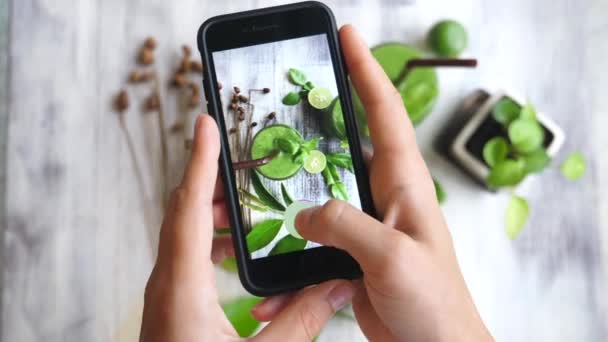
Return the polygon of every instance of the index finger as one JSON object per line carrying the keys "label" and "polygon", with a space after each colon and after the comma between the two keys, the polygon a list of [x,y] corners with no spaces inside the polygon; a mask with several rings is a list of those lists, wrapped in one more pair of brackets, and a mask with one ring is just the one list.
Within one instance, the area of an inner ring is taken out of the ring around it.
{"label": "index finger", "polygon": [[369,49],[352,25],[346,25],[341,28],[339,33],[341,45],[351,80],[364,106],[370,131],[370,137],[375,153],[380,153],[397,150],[401,151],[409,146],[416,146],[413,127],[405,110],[401,96],[381,67],[372,55]]}

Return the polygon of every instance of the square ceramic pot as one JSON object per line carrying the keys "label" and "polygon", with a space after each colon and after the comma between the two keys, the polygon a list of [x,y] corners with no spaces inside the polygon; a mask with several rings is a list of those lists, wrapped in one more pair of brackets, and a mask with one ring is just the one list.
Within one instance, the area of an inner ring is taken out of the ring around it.
{"label": "square ceramic pot", "polygon": [[[489,95],[478,107],[476,111],[464,125],[461,130],[457,133],[450,147],[449,152],[454,161],[458,163],[464,170],[478,182],[486,186],[486,179],[490,171],[490,169],[483,159],[482,153],[485,143],[492,138],[499,136],[507,138],[506,133],[501,124],[495,120],[491,114],[496,104],[505,97],[510,99],[522,106],[526,103],[520,97],[503,91],[499,91]],[[549,156],[554,157],[561,147],[565,138],[563,130],[552,120],[540,111],[537,114],[537,120],[543,128],[545,132],[545,140],[543,144]]]}

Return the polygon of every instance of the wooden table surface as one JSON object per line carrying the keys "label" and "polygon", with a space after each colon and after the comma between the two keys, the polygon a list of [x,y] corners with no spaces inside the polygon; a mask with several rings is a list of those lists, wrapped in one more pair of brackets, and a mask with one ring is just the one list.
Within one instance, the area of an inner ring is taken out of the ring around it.
{"label": "wooden table surface", "polygon": [[[432,115],[417,129],[417,138],[433,174],[444,184],[449,197],[443,208],[452,232],[463,273],[484,319],[499,341],[602,341],[608,338],[607,262],[608,258],[608,170],[607,137],[608,89],[608,3],[604,0],[481,1],[329,0],[339,23],[355,23],[371,46],[384,41],[402,41],[421,45],[426,31],[434,21],[450,16],[466,24],[471,38],[466,55],[479,58],[477,70],[440,70],[441,95]],[[161,79],[168,79],[182,43],[195,44],[195,31],[204,19],[216,14],[277,4],[284,1],[246,1],[0,0],[0,197],[2,321],[0,337],[5,341],[136,341],[141,317],[143,289],[154,259],[161,213],[158,129],[155,115],[142,115],[136,107],[147,93],[142,89],[132,90],[132,106],[125,116],[142,176],[136,177],[133,160],[118,119],[111,109],[111,97],[124,85],[125,75],[133,68],[135,50],[142,39],[153,34],[160,44],[156,62]],[[434,150],[431,143],[460,98],[479,87],[515,89],[563,126],[568,138],[557,160],[561,161],[568,151],[582,150],[589,159],[589,171],[579,183],[566,183],[558,172],[552,169],[520,191],[530,199],[533,217],[516,242],[507,239],[502,225],[507,196],[485,192]],[[323,332],[319,341],[364,340],[354,322],[336,319]],[[168,135],[171,185],[179,179],[186,156],[183,146],[185,133]],[[222,299],[244,293],[234,276],[218,270]],[[174,92],[166,90],[168,125],[177,119]]]}

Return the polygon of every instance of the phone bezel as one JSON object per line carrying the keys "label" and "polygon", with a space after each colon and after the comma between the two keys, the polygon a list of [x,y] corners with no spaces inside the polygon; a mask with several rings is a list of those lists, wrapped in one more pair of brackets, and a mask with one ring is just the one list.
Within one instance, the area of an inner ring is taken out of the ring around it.
{"label": "phone bezel", "polygon": [[227,132],[214,66],[212,52],[319,34],[326,34],[333,64],[338,91],[340,96],[362,209],[369,214],[375,215],[366,167],[362,155],[357,125],[352,104],[346,69],[339,47],[337,29],[332,12],[326,5],[313,1],[305,2],[213,17],[204,22],[198,31],[197,42],[204,66],[203,81],[208,111],[215,119],[220,130],[221,144],[220,166],[225,190],[225,198],[229,208],[232,233],[240,278],[243,285],[248,291],[256,295],[265,296],[293,290],[334,278],[354,279],[361,276],[361,270],[356,261],[346,252],[329,246],[325,246],[269,257],[252,259],[246,245],[244,230],[230,155]]}

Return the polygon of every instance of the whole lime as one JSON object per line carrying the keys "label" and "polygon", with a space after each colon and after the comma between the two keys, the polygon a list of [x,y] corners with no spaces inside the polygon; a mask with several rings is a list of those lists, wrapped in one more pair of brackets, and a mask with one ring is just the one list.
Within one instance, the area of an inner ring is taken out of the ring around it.
{"label": "whole lime", "polygon": [[458,57],[467,46],[467,33],[463,25],[453,20],[444,20],[435,24],[431,29],[428,35],[428,43],[431,49],[438,55],[448,57]]}

